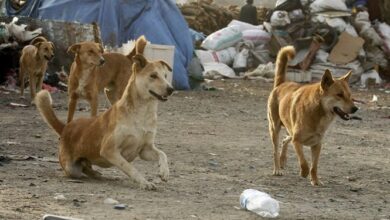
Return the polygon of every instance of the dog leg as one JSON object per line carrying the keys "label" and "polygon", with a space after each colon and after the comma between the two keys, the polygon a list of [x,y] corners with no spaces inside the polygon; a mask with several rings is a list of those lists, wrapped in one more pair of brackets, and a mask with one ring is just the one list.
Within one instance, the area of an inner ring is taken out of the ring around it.
{"label": "dog leg", "polygon": [[98,100],[98,98],[97,93],[96,95],[92,95],[90,99],[88,99],[88,101],[91,107],[91,116],[97,116]]}
{"label": "dog leg", "polygon": [[280,156],[280,165],[281,169],[284,169],[286,165],[287,159],[287,154],[288,144],[291,142],[292,138],[291,136],[287,136],[287,138],[286,136],[284,140],[283,138],[282,145],[282,150]]}
{"label": "dog leg", "polygon": [[34,75],[32,74],[30,74],[30,81],[29,85],[30,84],[31,100],[31,104],[34,105],[34,99],[36,95],[36,80]]}
{"label": "dog leg", "polygon": [[294,148],[297,155],[301,170],[300,171],[300,176],[307,178],[306,177],[308,176],[309,172],[309,168],[306,160],[304,156],[303,149],[303,145],[298,141],[293,139],[292,141],[293,141]]}
{"label": "dog leg", "polygon": [[86,160],[82,160],[80,163],[82,167],[82,172],[88,176],[95,179],[99,179],[102,175],[101,173],[95,170],[94,171],[90,162]]}
{"label": "dog leg", "polygon": [[133,180],[140,185],[140,188],[150,190],[155,190],[156,186],[152,183],[146,180],[132,164],[125,160],[121,154],[115,148],[115,144],[114,146],[113,141],[107,141],[103,146],[100,152],[100,155],[112,164],[117,167],[127,175]]}
{"label": "dog leg", "polygon": [[321,144],[319,144],[311,147],[312,159],[312,163],[310,172],[311,176],[311,183],[313,186],[322,185],[324,184],[318,180],[317,173],[317,167],[319,159],[319,157],[321,149]]}
{"label": "dog leg", "polygon": [[75,163],[72,161],[66,161],[64,167],[63,166],[66,176],[78,179],[83,177],[82,172],[82,168],[80,164],[79,163]]}
{"label": "dog leg", "polygon": [[40,75],[38,77],[37,75],[37,80],[36,84],[37,82],[36,92],[39,92],[42,88],[43,80],[43,76],[45,75]]}
{"label": "dog leg", "polygon": [[24,68],[21,66],[23,65],[21,65],[19,73],[20,87],[21,98],[24,98],[24,89],[25,83],[24,72]]}
{"label": "dog leg", "polygon": [[275,123],[271,123],[270,121],[269,127],[270,135],[272,140],[273,148],[273,152],[274,166],[273,175],[277,175],[278,176],[283,175],[282,170],[281,172],[280,167],[279,148],[279,134],[281,126],[280,126],[278,122],[278,125],[275,125]]}
{"label": "dog leg", "polygon": [[77,103],[77,96],[72,94],[72,95],[69,96],[68,110],[67,123],[71,122],[73,118],[75,111]]}
{"label": "dog leg", "polygon": [[159,175],[161,179],[161,180],[166,181],[168,180],[169,174],[169,170],[167,158],[166,154],[162,151],[158,149],[153,145],[148,145],[150,146],[145,146],[143,150],[141,151],[139,155],[141,159],[148,161],[157,161],[158,159],[159,167]]}
{"label": "dog leg", "polygon": [[112,87],[109,88],[104,90],[105,94],[111,105],[113,105],[118,99],[116,95],[116,89],[115,89]]}

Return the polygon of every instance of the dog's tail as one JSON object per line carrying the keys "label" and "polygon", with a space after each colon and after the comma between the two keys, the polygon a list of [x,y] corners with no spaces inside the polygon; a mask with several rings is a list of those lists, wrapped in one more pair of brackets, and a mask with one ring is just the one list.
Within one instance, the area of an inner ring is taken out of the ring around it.
{"label": "dog's tail", "polygon": [[43,90],[36,94],[35,101],[36,105],[40,113],[48,125],[54,129],[59,136],[62,132],[65,125],[65,124],[58,119],[53,110],[52,105],[52,100],[50,94],[47,90]]}
{"label": "dog's tail", "polygon": [[295,57],[295,50],[293,46],[286,46],[282,48],[279,50],[276,61],[275,73],[274,88],[285,82],[286,75],[287,69],[287,62]]}
{"label": "dog's tail", "polygon": [[135,45],[133,49],[127,56],[129,59],[132,59],[133,56],[137,54],[143,54],[145,48],[147,44],[147,41],[144,35],[141,36],[136,40]]}

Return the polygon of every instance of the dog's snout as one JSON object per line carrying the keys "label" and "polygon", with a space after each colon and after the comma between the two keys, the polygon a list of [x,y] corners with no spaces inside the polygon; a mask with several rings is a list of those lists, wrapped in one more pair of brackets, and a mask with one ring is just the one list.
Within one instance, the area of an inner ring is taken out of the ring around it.
{"label": "dog's snout", "polygon": [[359,110],[358,109],[356,106],[353,106],[351,110],[352,113],[354,113]]}
{"label": "dog's snout", "polygon": [[173,88],[169,86],[167,89],[168,96],[169,95],[171,95],[174,91],[174,89]]}
{"label": "dog's snout", "polygon": [[105,60],[102,56],[100,59],[100,65],[103,65],[105,62]]}

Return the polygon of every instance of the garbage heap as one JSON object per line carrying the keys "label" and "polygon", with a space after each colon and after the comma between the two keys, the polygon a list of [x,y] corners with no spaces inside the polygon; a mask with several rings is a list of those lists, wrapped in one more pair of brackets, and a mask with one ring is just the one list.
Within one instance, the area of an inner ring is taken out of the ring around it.
{"label": "garbage heap", "polygon": [[[295,59],[290,62],[289,72],[287,77],[291,80],[299,82],[307,82],[320,80],[325,69],[330,69],[336,77],[345,74],[349,69],[353,71],[351,82],[358,82],[364,87],[367,83],[380,84],[383,79],[389,80],[390,76],[389,60],[390,50],[390,28],[389,24],[373,17],[372,11],[377,12],[381,10],[377,3],[373,9],[366,1],[322,0],[309,1],[304,4],[299,0],[290,0],[286,1],[277,1],[276,7],[268,12],[261,25],[256,26],[236,20],[238,12],[237,7],[225,7],[224,10],[232,10],[231,14],[220,9],[216,10],[220,13],[228,14],[233,16],[225,16],[225,20],[232,19],[227,25],[210,34],[206,32],[212,29],[202,29],[205,23],[213,23],[215,16],[206,15],[209,22],[204,22],[196,16],[204,16],[207,7],[216,7],[210,0],[208,5],[203,1],[188,4],[181,7],[188,20],[188,8],[192,8],[193,20],[200,20],[201,27],[189,22],[194,41],[199,43],[195,53],[203,69],[202,73],[205,78],[215,79],[223,77],[232,78],[261,79],[268,81],[273,80],[275,58],[280,48],[287,45],[294,45],[297,52]],[[216,22],[218,27],[224,23]],[[195,8],[200,8],[201,12],[197,12]],[[207,38],[203,33],[208,34]]]}

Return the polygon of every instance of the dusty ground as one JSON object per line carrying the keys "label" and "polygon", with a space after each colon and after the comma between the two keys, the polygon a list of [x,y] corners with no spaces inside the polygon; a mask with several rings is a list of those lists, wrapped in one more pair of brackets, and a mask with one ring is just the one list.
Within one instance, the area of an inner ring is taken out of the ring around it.
{"label": "dusty ground", "polygon": [[[219,91],[183,92],[174,95],[168,102],[160,104],[157,146],[165,151],[170,161],[171,176],[168,183],[161,183],[157,177],[156,164],[137,160],[136,165],[146,176],[158,185],[158,190],[153,192],[140,190],[123,174],[116,168],[100,170],[106,178],[102,180],[84,179],[80,182],[65,178],[56,160],[58,139],[41,119],[34,107],[22,108],[14,108],[6,106],[9,102],[21,102],[15,94],[0,94],[0,155],[7,156],[15,155],[35,157],[30,160],[12,160],[8,163],[3,161],[0,167],[0,219],[39,219],[46,213],[70,216],[87,219],[260,219],[255,214],[239,209],[239,195],[244,189],[252,188],[267,192],[281,202],[280,219],[390,219],[390,154],[389,141],[390,119],[384,119],[390,115],[390,109],[379,109],[370,105],[362,105],[358,114],[364,121],[344,121],[337,119],[330,128],[324,141],[324,147],[320,157],[319,172],[322,181],[325,185],[321,187],[311,187],[309,180],[298,176],[298,167],[292,146],[289,150],[289,160],[286,174],[281,177],[271,176],[272,168],[271,145],[267,130],[266,101],[271,85],[255,81],[226,81],[213,84],[224,89]],[[379,95],[379,105],[390,106],[390,95],[378,90],[359,92],[355,91],[356,97],[361,100],[370,101],[373,94]],[[53,96],[57,112],[64,120],[66,112],[66,95],[62,93]],[[107,198],[112,198],[128,205],[126,210],[116,210],[102,202]],[[65,200],[57,200],[53,197],[59,194],[65,195]],[[77,112],[77,116],[86,115],[88,112]],[[309,150],[305,153],[309,160]]]}

